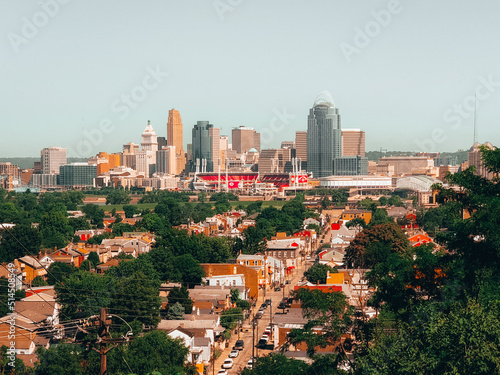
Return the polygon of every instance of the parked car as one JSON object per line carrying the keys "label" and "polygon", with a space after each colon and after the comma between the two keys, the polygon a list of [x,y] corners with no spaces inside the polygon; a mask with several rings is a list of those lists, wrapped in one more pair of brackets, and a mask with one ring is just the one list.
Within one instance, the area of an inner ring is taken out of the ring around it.
{"label": "parked car", "polygon": [[264,338],[261,338],[258,342],[257,346],[260,348],[262,348],[266,346],[268,342],[268,339]]}
{"label": "parked car", "polygon": [[263,314],[263,311],[260,311],[260,310],[255,314],[255,318],[258,319],[262,318]]}
{"label": "parked car", "polygon": [[235,358],[238,357],[239,353],[240,352],[236,349],[232,350],[229,354],[230,359],[231,358]]}
{"label": "parked car", "polygon": [[252,358],[251,357],[246,366],[246,368],[252,368],[253,362],[254,364],[254,359]]}
{"label": "parked car", "polygon": [[267,304],[264,302],[265,303],[261,304],[260,309],[263,310],[267,308]]}
{"label": "parked car", "polygon": [[244,346],[244,341],[242,340],[237,340],[235,344],[233,349],[236,350],[243,350]]}
{"label": "parked car", "polygon": [[266,305],[268,306],[272,304],[272,300],[270,299],[266,299],[265,302]]}
{"label": "parked car", "polygon": [[220,369],[217,374],[218,375],[227,375],[228,373],[226,369]]}
{"label": "parked car", "polygon": [[231,369],[233,366],[233,360],[229,358],[227,359],[226,359],[222,365],[222,368],[227,369]]}

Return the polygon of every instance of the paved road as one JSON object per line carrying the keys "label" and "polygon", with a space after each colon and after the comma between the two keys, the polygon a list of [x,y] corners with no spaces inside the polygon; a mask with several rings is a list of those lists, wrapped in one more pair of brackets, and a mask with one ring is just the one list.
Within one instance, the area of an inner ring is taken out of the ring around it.
{"label": "paved road", "polygon": [[[304,264],[299,265],[299,269],[295,270],[293,274],[288,277],[291,283],[285,285],[285,289],[278,292],[267,290],[265,298],[262,292],[257,302],[256,307],[252,309],[252,315],[257,312],[261,304],[267,299],[271,299],[273,304],[271,308],[266,308],[262,318],[258,320],[258,324],[255,330],[255,342],[256,344],[264,332],[266,327],[269,326],[271,318],[271,311],[274,316],[276,309],[283,297],[283,295],[288,296],[288,294],[302,277],[307,262],[302,263]],[[233,368],[228,370],[228,374],[239,374],[247,364],[252,355],[252,338],[251,319],[248,319],[244,324],[249,327],[248,331],[240,332],[240,339],[244,340],[244,349],[239,354],[237,358],[233,358]],[[230,346],[223,351],[220,356],[215,362],[215,375],[219,371],[224,361],[228,356],[239,336],[233,333],[230,342]],[[254,348],[254,356],[263,356],[269,354],[271,350],[266,350]],[[269,344],[273,344],[270,338]],[[212,370],[208,373],[211,374]]]}

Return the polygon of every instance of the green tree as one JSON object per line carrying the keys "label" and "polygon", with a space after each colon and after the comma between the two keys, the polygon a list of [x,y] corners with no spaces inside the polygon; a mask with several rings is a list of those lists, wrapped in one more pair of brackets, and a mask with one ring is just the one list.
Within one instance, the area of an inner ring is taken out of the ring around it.
{"label": "green tree", "polygon": [[364,209],[368,210],[373,211],[378,207],[377,202],[376,202],[369,198],[366,198],[358,202],[358,207]]}
{"label": "green tree", "polygon": [[345,224],[347,228],[362,228],[362,229],[366,228],[367,225],[364,219],[360,218],[354,218]]}
{"label": "green tree", "polygon": [[92,204],[86,204],[82,209],[86,216],[91,222],[91,224],[96,226],[99,228],[103,228],[103,220],[105,216],[105,213],[103,209],[96,205]]}
{"label": "green tree", "polygon": [[171,306],[168,307],[167,318],[167,319],[172,320],[180,320],[184,319],[184,312],[185,314],[184,307],[178,302],[177,302]]}
{"label": "green tree", "polygon": [[18,358],[14,355],[14,360],[12,360],[11,355],[8,351],[8,346],[2,345],[0,349],[0,374],[30,375],[35,373],[32,368],[27,368],[22,360]]}
{"label": "green tree", "polygon": [[[156,327],[160,320],[160,313],[161,301],[158,291],[160,284],[155,280],[150,278],[140,271],[134,273],[128,277],[120,277],[114,282],[115,288],[111,302],[110,311],[121,316],[128,321],[137,320],[148,326]],[[122,262],[125,263],[132,263],[130,262]]]}
{"label": "green tree", "polygon": [[392,206],[403,207],[404,207],[404,203],[401,198],[400,196],[396,195],[392,195],[388,200],[388,204]]}
{"label": "green tree", "polygon": [[[301,287],[298,291],[294,292],[294,297],[302,302],[303,316],[308,320],[303,329],[294,329],[288,334],[287,343],[295,345],[305,342],[307,346],[307,352],[309,357],[313,357],[319,347],[325,348],[329,345],[337,347],[339,353],[344,354],[343,346],[340,340],[342,335],[350,331],[353,325],[352,317],[355,309],[349,305],[346,296],[341,292],[325,292],[316,289],[310,290]],[[322,333],[318,334],[312,329],[316,327],[322,327]]]}
{"label": "green tree", "polygon": [[384,206],[386,206],[388,203],[388,198],[384,196],[383,196],[381,197],[380,197],[378,201],[379,205]]}
{"label": "green tree", "polygon": [[63,248],[73,239],[74,231],[73,227],[70,225],[66,216],[63,212],[53,209],[43,215],[39,228],[42,236],[42,246],[49,248]]}
{"label": "green tree", "polygon": [[169,291],[168,298],[168,306],[172,305],[176,303],[180,303],[184,308],[185,314],[190,314],[192,311],[192,307],[193,303],[191,298],[189,296],[188,288],[184,287],[179,288],[175,287]]}
{"label": "green tree", "polygon": [[91,251],[89,254],[87,259],[89,260],[94,268],[100,263],[98,253],[94,251]]}
{"label": "green tree", "polygon": [[409,245],[408,239],[399,227],[394,223],[388,223],[386,224],[379,224],[365,229],[361,232],[357,234],[346,249],[346,254],[344,259],[348,266],[359,268],[368,268],[372,265],[370,259],[366,257],[366,249],[370,243],[377,242],[389,244],[393,252],[403,253],[407,252]]}
{"label": "green tree", "polygon": [[33,287],[45,286],[49,284],[41,277],[39,275],[32,280],[31,285]]}
{"label": "green tree", "polygon": [[243,321],[244,319],[243,313],[241,308],[237,307],[235,308],[231,308],[225,311],[221,314],[220,321],[221,326],[222,326],[227,329],[234,329],[238,321]]}
{"label": "green tree", "polygon": [[207,199],[207,195],[206,192],[201,191],[203,192],[198,193],[198,201],[201,203],[205,203]]}
{"label": "green tree", "polygon": [[124,223],[115,222],[112,226],[112,230],[114,234],[118,236],[122,236],[124,232],[133,232],[134,227],[132,225]]}
{"label": "green tree", "polygon": [[324,209],[327,209],[332,203],[328,196],[326,196],[322,199],[321,203],[321,207]]}
{"label": "green tree", "polygon": [[41,236],[37,228],[33,228],[30,224],[20,224],[11,229],[6,229],[3,233],[0,245],[0,262],[10,262],[25,255],[35,255],[39,253],[42,240]]}
{"label": "green tree", "polygon": [[106,197],[106,204],[118,205],[123,204],[128,204],[131,200],[129,191],[118,189],[112,189],[114,190],[110,191]]}
{"label": "green tree", "polygon": [[79,218],[70,218],[68,219],[68,223],[73,229],[73,231],[84,230],[92,229],[91,228],[90,224],[86,218],[82,217],[77,217]]}
{"label": "green tree", "polygon": [[123,210],[125,213],[125,217],[128,218],[133,218],[134,216],[138,211],[137,212],[137,207],[134,205],[125,205],[123,206]]}
{"label": "green tree", "polygon": [[199,262],[194,259],[192,255],[188,254],[184,254],[175,258],[173,264],[181,273],[182,281],[184,283],[191,287],[197,284],[201,284],[202,279],[205,275],[204,271]]}
{"label": "green tree", "polygon": [[242,373],[242,375],[274,375],[278,374],[297,375],[307,375],[309,367],[305,362],[299,360],[287,358],[284,354],[272,353],[270,355],[258,358],[255,363],[253,369],[249,369],[245,368]]}
{"label": "green tree", "polygon": [[193,366],[187,362],[188,350],[181,339],[173,339],[168,336],[166,332],[155,330],[133,340],[125,349],[122,358],[118,351],[113,354],[112,365],[110,369],[110,373],[119,373],[128,374],[129,370],[124,362],[123,357],[124,357],[134,373],[141,374],[152,374],[156,372],[165,375],[171,375],[180,374],[193,375],[195,374]]}
{"label": "green tree", "polygon": [[319,263],[312,266],[306,271],[305,270],[304,275],[308,281],[314,284],[326,284],[327,273],[338,273],[337,269],[324,264],[319,264]]}
{"label": "green tree", "polygon": [[73,273],[77,272],[77,268],[72,265],[66,263],[58,262],[53,262],[49,267],[47,273],[47,283],[50,285],[54,285],[58,282],[62,282],[64,278],[70,277]]}
{"label": "green tree", "polygon": [[65,375],[69,374],[73,375],[86,374],[82,366],[83,358],[83,351],[78,345],[61,343],[57,345],[51,346],[48,350],[40,346],[37,350],[38,362],[35,366],[36,374],[43,375]]}
{"label": "green tree", "polygon": [[470,301],[464,305],[458,304],[452,308],[450,312],[442,311],[438,305],[433,304],[419,308],[418,312],[414,314],[411,322],[403,324],[396,333],[385,336],[375,345],[369,348],[367,352],[359,355],[356,361],[356,374],[492,374],[500,372],[500,328],[498,304],[483,306],[475,302]]}
{"label": "green tree", "polygon": [[372,217],[369,223],[369,226],[372,226],[380,224],[392,223],[395,221],[390,217],[389,217],[386,210],[384,209],[377,208],[372,212]]}

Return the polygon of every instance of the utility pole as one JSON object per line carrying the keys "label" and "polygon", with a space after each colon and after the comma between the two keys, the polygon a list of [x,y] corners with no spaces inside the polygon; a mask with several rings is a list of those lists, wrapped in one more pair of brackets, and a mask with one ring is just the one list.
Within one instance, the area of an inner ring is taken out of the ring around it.
{"label": "utility pole", "polygon": [[[259,337],[258,328],[258,322],[256,322],[256,326],[257,332],[256,336]],[[258,349],[258,345],[256,348],[256,357],[257,357],[259,356],[258,351],[259,347]]]}
{"label": "utility pole", "polygon": [[[100,315],[99,319],[93,323],[98,327],[98,335],[99,337],[97,341],[99,344],[99,349],[92,348],[100,354],[100,375],[108,375],[107,368],[107,353],[121,343],[128,341],[127,337],[116,339],[112,339],[109,335],[109,330],[111,323],[111,317],[109,316],[106,308],[101,308]],[[108,348],[106,344],[110,344],[114,344]]]}
{"label": "utility pole", "polygon": [[255,356],[255,327],[257,323],[255,317],[255,313],[253,314],[252,327],[252,370]]}
{"label": "utility pole", "polygon": [[269,306],[270,316],[270,325],[272,328],[272,300]]}
{"label": "utility pole", "polygon": [[213,342],[212,347],[212,374],[214,375],[215,373],[215,346]]}

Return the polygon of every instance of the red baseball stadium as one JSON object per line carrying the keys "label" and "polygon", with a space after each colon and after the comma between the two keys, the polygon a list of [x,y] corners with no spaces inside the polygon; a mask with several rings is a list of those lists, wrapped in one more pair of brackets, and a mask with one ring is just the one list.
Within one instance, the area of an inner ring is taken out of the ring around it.
{"label": "red baseball stadium", "polygon": [[224,172],[219,173],[215,172],[206,172],[195,174],[194,188],[197,190],[214,190],[218,188],[225,189],[227,184],[227,189],[237,189],[244,190],[264,188],[266,186],[271,186],[275,188],[283,188],[287,187],[300,188],[307,188],[308,179],[308,175],[304,173],[299,174],[285,173],[266,173],[260,174],[257,172],[228,172],[227,174]]}

